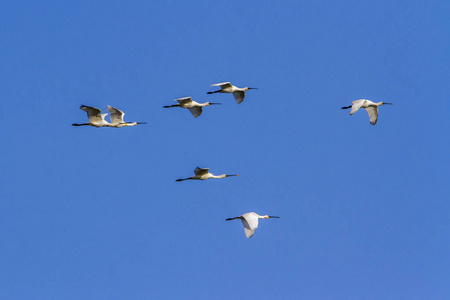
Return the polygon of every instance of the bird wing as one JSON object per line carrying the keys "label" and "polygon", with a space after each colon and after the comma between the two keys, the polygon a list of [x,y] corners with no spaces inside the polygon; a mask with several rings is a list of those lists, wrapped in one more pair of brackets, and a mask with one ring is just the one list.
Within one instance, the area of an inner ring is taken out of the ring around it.
{"label": "bird wing", "polygon": [[255,230],[258,226],[258,217],[257,217],[251,213],[247,213],[243,215],[242,216],[241,220],[244,226],[244,230],[247,237],[247,238],[251,238],[253,235]]}
{"label": "bird wing", "polygon": [[242,223],[243,223],[244,227],[245,234],[247,238],[251,238],[254,234],[255,229],[250,229],[248,222],[245,219],[241,219]]}
{"label": "bird wing", "polygon": [[245,96],[245,92],[243,91],[237,91],[233,92],[233,95],[237,103],[240,104],[242,102],[243,102]]}
{"label": "bird wing", "polygon": [[108,104],[107,109],[110,113],[110,117],[112,125],[113,124],[117,124],[124,123],[123,120],[123,118],[125,114],[124,112],[116,108],[112,107],[109,105]]}
{"label": "bird wing", "polygon": [[191,113],[194,117],[195,118],[196,118],[201,115],[202,111],[202,107],[190,107],[192,108],[188,108]]}
{"label": "bird wing", "polygon": [[197,167],[194,171],[195,175],[200,175],[200,176],[208,173],[209,172],[209,168],[201,168]]}
{"label": "bird wing", "polygon": [[174,100],[176,101],[180,104],[185,104],[191,102],[192,102],[192,101],[191,97],[182,97],[184,98],[179,98]]}
{"label": "bird wing", "polygon": [[352,106],[351,110],[350,115],[354,115],[352,114],[356,113],[366,100],[365,99],[362,99],[358,100],[352,101]]}
{"label": "bird wing", "polygon": [[104,118],[102,117],[101,110],[97,108],[93,107],[86,106],[81,104],[80,109],[86,112],[91,123],[102,123],[102,122]]}
{"label": "bird wing", "polygon": [[211,85],[212,86],[220,86],[222,90],[228,88],[232,87],[231,83],[229,82],[222,82],[224,83],[219,83]]}
{"label": "bird wing", "polygon": [[368,112],[368,114],[370,119],[369,120],[372,125],[375,125],[377,123],[378,113],[378,106],[370,106],[364,109]]}

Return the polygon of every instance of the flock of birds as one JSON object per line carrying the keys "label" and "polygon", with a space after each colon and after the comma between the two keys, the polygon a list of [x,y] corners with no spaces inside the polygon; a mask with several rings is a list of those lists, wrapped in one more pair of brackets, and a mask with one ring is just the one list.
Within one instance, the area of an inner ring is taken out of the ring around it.
{"label": "flock of birds", "polygon": [[[102,114],[100,109],[93,107],[81,105],[80,109],[87,112],[89,122],[85,123],[71,124],[74,126],[110,127],[115,128],[134,126],[147,123],[143,122],[125,122],[123,119],[125,113],[118,109],[108,105],[107,109],[110,114],[110,122],[106,122],[105,118],[108,114]],[[386,104],[393,105],[393,103],[389,103],[379,102],[375,103],[369,100],[363,99],[352,101],[352,105],[345,107],[341,109],[351,109],[350,115],[356,113],[360,108],[364,108],[368,114],[370,124],[375,125],[378,119],[378,107]],[[247,238],[251,238],[255,230],[258,226],[259,219],[280,218],[276,216],[260,215],[254,212],[249,212],[236,217],[226,219],[226,221],[240,219],[244,227],[245,234]],[[203,113],[203,107],[222,104],[209,102],[201,103],[194,101],[190,97],[174,99],[179,103],[162,107],[165,108],[179,107],[188,109],[195,119]],[[218,86],[222,89],[207,93],[207,94],[222,93],[232,93],[238,105],[244,101],[246,91],[252,89],[258,89],[249,87],[239,88],[233,85],[229,82],[224,82],[211,85],[212,86]],[[235,176],[239,176],[238,174],[228,175],[229,174],[215,175],[209,172],[209,168],[203,168],[197,167],[194,171],[194,176],[182,179],[176,179],[177,182],[188,180],[196,180],[219,179]]]}

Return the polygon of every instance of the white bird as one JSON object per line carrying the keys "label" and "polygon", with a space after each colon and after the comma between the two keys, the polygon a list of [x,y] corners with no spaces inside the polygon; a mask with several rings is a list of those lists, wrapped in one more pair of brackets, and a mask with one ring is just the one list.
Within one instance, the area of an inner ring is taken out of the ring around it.
{"label": "white bird", "polygon": [[226,175],[228,174],[217,175],[217,176],[209,172],[209,168],[201,168],[197,167],[194,171],[195,175],[191,177],[183,179],[177,179],[176,181],[195,180],[206,180],[211,178],[214,179],[219,179],[234,176],[240,176],[238,175]]}
{"label": "white bird", "polygon": [[110,123],[108,123],[105,119],[107,113],[103,114],[101,114],[101,110],[97,108],[83,105],[82,106],[81,104],[80,109],[88,113],[87,114],[90,122],[86,123],[76,124],[76,123],[71,125],[76,126],[83,126],[87,125],[95,127],[109,127]]}
{"label": "white bird", "polygon": [[212,86],[218,86],[222,89],[220,90],[219,90],[211,92],[207,92],[207,94],[220,93],[232,93],[237,103],[240,104],[244,99],[245,95],[245,91],[252,89],[259,89],[257,88],[252,88],[248,87],[240,88],[234,86],[229,82],[222,82],[224,83],[219,83],[211,85]]}
{"label": "white bird", "polygon": [[222,103],[209,103],[211,102],[199,103],[197,102],[192,100],[191,97],[183,97],[185,98],[180,98],[173,100],[178,102],[178,104],[167,106],[163,106],[163,108],[180,107],[188,109],[194,117],[195,118],[196,118],[202,114],[202,111],[203,107],[211,105],[219,105]]}
{"label": "white bird", "polygon": [[342,109],[347,109],[351,108],[350,116],[357,112],[360,108],[364,108],[367,112],[369,116],[369,120],[372,125],[374,125],[377,123],[378,115],[378,107],[382,105],[388,104],[389,105],[393,105],[393,103],[387,103],[381,102],[375,103],[369,100],[364,99],[360,99],[358,100],[352,101],[352,105],[347,107],[342,107]]}
{"label": "white bird", "polygon": [[239,219],[241,220],[244,227],[245,235],[246,233],[247,238],[251,238],[253,235],[255,230],[258,226],[258,223],[259,219],[278,218],[280,217],[275,216],[270,216],[266,215],[262,216],[259,215],[254,212],[249,212],[240,216],[226,219],[226,221],[234,220],[235,219]]}
{"label": "white bird", "polygon": [[97,108],[81,105],[80,108],[81,110],[86,111],[90,122],[86,123],[76,124],[76,123],[71,125],[76,126],[83,126],[87,125],[95,127],[109,127],[118,128],[126,126],[134,126],[138,124],[147,124],[143,122],[124,122],[123,119],[124,113],[120,110],[112,107],[108,105],[107,110],[111,113],[110,117],[111,119],[111,123],[107,122],[104,118],[108,115],[107,113],[101,114],[101,110]]}
{"label": "white bird", "polygon": [[110,113],[111,125],[110,123],[109,127],[114,127],[118,128],[126,126],[135,126],[139,124],[148,124],[145,122],[124,122],[123,119],[125,113],[122,111],[109,105],[108,104],[107,109]]}

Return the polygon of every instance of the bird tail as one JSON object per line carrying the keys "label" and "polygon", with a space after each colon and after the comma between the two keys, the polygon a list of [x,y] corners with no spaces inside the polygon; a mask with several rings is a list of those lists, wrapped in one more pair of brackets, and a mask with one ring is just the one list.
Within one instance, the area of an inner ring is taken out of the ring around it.
{"label": "bird tail", "polygon": [[178,104],[174,104],[176,105],[163,106],[163,108],[179,107],[181,105]]}
{"label": "bird tail", "polygon": [[241,217],[235,217],[233,218],[227,218],[226,221],[235,220],[235,219],[239,219]]}
{"label": "bird tail", "polygon": [[353,106],[348,106],[347,107],[343,107],[340,109],[349,109]]}
{"label": "bird tail", "polygon": [[87,123],[83,123],[79,124],[75,123],[71,125],[74,126],[81,126],[90,125]]}

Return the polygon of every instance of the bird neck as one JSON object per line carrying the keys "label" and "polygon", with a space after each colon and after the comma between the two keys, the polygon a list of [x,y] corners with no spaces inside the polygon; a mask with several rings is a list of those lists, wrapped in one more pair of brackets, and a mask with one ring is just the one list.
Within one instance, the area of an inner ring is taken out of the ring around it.
{"label": "bird neck", "polygon": [[221,174],[223,175],[212,175],[211,178],[218,179],[219,179],[227,177],[227,175],[225,174]]}

